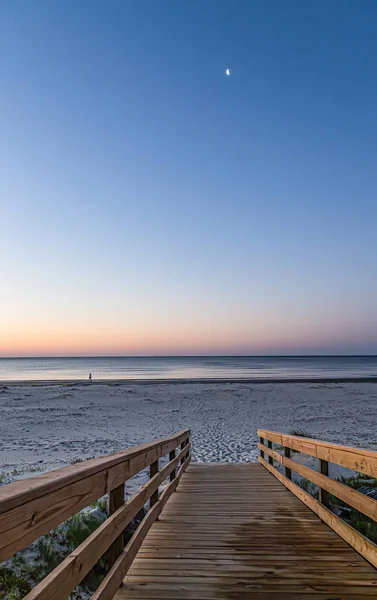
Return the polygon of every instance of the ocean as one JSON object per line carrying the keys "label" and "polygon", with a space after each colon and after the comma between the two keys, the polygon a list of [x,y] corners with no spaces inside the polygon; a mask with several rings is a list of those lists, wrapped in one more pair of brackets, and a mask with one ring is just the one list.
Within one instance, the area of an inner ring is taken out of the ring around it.
{"label": "ocean", "polygon": [[136,379],[153,380],[202,379],[211,380],[234,379],[238,380],[257,379],[315,379],[348,378],[377,378],[377,356],[278,356],[274,357],[242,356],[202,356],[200,357],[74,357],[52,358],[0,358],[0,381],[12,381],[87,380],[90,372],[93,380]]}

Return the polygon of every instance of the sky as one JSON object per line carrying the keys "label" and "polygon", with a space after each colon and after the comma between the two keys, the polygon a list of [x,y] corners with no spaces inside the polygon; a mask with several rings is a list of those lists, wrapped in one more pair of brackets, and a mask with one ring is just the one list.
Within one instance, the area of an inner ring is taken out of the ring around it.
{"label": "sky", "polygon": [[377,3],[372,1],[230,0],[79,0],[0,0],[0,356],[254,354],[377,353]]}

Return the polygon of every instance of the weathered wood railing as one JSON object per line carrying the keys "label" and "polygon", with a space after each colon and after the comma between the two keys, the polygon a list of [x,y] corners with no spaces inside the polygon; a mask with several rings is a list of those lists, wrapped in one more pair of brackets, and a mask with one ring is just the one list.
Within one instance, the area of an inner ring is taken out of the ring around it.
{"label": "weathered wood railing", "polygon": [[[26,596],[26,600],[65,600],[106,552],[109,564],[108,573],[92,597],[93,600],[107,600],[113,598],[150,527],[157,518],[170,495],[175,490],[184,471],[190,460],[190,430],[183,430],[170,437],[127,449],[114,454],[91,460],[14,483],[0,488],[0,562],[5,560],[71,516],[106,494],[110,493],[109,511],[110,515],[97,529]],[[125,503],[125,482],[149,466],[151,479]],[[130,522],[144,506],[150,499],[150,507],[133,536],[124,547],[123,533]],[[159,459],[169,453],[169,462],[159,470]],[[170,482],[159,497],[159,487],[168,477]]]}
{"label": "weathered wood railing", "polygon": [[[373,520],[377,522],[377,501],[346,485],[329,477],[329,462],[372,477],[377,477],[377,452],[348,447],[307,438],[289,435],[263,430],[258,430],[260,455],[258,461],[351,546],[377,568],[377,545],[364,536],[331,511],[329,507],[329,493],[336,497]],[[319,487],[319,501],[292,481],[292,471],[307,479]],[[296,461],[291,459],[291,450],[317,458],[319,462],[319,468],[318,472]],[[273,465],[274,460],[284,467],[285,474],[281,473]],[[278,450],[283,450],[282,454],[272,447],[272,443],[278,444]],[[268,455],[268,463],[264,458]]]}

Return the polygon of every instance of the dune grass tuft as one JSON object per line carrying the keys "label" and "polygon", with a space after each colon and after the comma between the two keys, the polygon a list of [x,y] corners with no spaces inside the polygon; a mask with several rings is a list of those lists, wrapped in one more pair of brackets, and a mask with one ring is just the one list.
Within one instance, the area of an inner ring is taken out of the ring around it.
{"label": "dune grass tuft", "polygon": [[64,537],[67,548],[71,553],[76,548],[92,533],[99,527],[99,521],[89,513],[79,513],[71,517],[65,522],[65,532]]}
{"label": "dune grass tuft", "polygon": [[317,439],[316,436],[307,430],[298,428],[299,429],[294,429],[289,432],[290,435],[294,436],[307,438],[312,439]]}
{"label": "dune grass tuft", "polygon": [[4,565],[0,565],[0,600],[20,600],[30,592],[32,588],[29,582],[22,575],[18,575],[14,570]]}
{"label": "dune grass tuft", "polygon": [[[104,497],[91,505],[92,512],[83,511],[71,517],[61,525],[41,537],[30,546],[21,551],[0,566],[0,600],[21,600],[35,585],[49,574],[55,568],[92,533],[93,533],[108,516],[108,498]],[[95,590],[105,574],[105,563],[102,559],[85,578],[78,588],[68,597],[72,600],[80,600],[85,589],[86,596]]]}

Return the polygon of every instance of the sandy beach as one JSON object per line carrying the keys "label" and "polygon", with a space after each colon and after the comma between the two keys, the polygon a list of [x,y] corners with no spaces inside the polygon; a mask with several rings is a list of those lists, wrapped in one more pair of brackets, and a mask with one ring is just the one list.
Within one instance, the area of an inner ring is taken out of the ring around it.
{"label": "sandy beach", "polygon": [[248,461],[257,459],[257,427],[287,432],[299,428],[308,430],[318,437],[329,441],[373,449],[377,448],[374,423],[377,417],[377,386],[372,383],[270,383],[266,384],[232,383],[187,383],[183,385],[175,383],[154,383],[147,385],[107,384],[13,385],[0,384],[0,472],[15,476],[60,467],[82,459],[101,455],[170,434],[182,428],[192,427],[193,459],[199,461]]}

